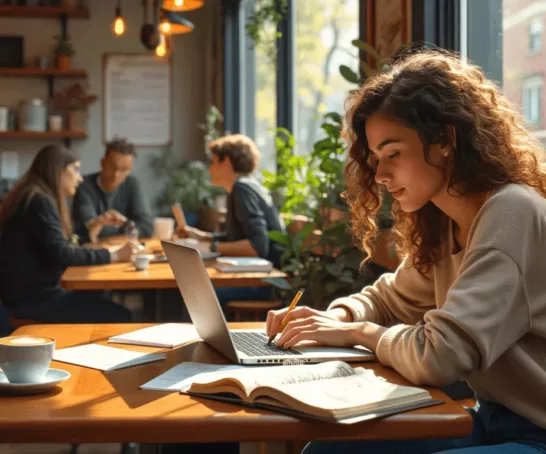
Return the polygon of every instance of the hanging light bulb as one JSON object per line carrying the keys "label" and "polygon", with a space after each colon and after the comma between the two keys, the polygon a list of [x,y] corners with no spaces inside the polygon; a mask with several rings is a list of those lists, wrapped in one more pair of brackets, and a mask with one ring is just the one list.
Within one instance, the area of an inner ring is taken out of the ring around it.
{"label": "hanging light bulb", "polygon": [[163,34],[167,35],[171,33],[171,25],[164,11],[162,11],[161,18],[159,25],[159,31]]}
{"label": "hanging light bulb", "polygon": [[204,0],[163,0],[163,8],[164,8],[170,11],[174,11],[178,12],[183,11],[189,11],[194,10],[200,8],[204,5]]}
{"label": "hanging light bulb", "polygon": [[112,25],[112,29],[115,36],[120,36],[124,34],[126,30],[126,24],[121,12],[121,0],[118,0],[118,4],[115,10],[115,17],[114,21]]}
{"label": "hanging light bulb", "polygon": [[168,53],[168,44],[166,36],[162,33],[160,33],[160,38],[159,45],[156,47],[155,52],[158,57],[165,57]]}

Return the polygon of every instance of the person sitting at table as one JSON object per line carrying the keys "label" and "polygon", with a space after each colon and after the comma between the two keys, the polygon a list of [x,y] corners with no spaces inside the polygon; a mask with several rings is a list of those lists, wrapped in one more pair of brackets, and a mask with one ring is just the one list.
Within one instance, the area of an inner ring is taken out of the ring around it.
{"label": "person sitting at table", "polygon": [[285,231],[284,224],[268,190],[259,183],[252,175],[257,169],[260,157],[260,153],[252,140],[244,135],[237,134],[223,137],[210,143],[209,148],[212,158],[209,169],[212,184],[224,188],[228,194],[225,232],[215,233],[205,232],[191,226],[179,227],[178,233],[182,236],[187,236],[210,243],[211,252],[218,252],[226,256],[258,256],[271,261],[276,267],[280,267],[284,247],[269,238],[268,231]]}
{"label": "person sitting at table", "polygon": [[65,198],[73,196],[82,179],[80,172],[80,160],[68,149],[53,144],[42,148],[35,157],[29,169],[5,198],[0,209],[0,299],[13,316],[45,322],[66,323],[130,322],[130,312],[99,293],[93,292],[66,291],[60,288],[60,278],[68,266],[88,266],[120,261],[129,261],[133,253],[138,252],[138,244],[129,242],[115,250],[82,248],[72,243],[72,225]]}
{"label": "person sitting at table", "polygon": [[[370,258],[377,229],[376,219],[382,193],[389,190],[395,200],[393,207],[399,250],[405,259],[394,273],[385,274],[373,285],[364,288],[360,293],[333,301],[326,312],[300,306],[289,313],[289,322],[278,339],[279,346],[290,347],[307,340],[338,346],[361,345],[374,351],[382,364],[393,368],[415,385],[440,387],[464,378],[476,394],[477,406],[470,410],[474,423],[470,436],[454,439],[341,442],[313,442],[303,451],[307,454],[333,452],[356,453],[475,453],[546,453],[546,281],[544,277],[544,246],[546,242],[546,170],[542,166],[542,146],[526,131],[523,119],[481,69],[444,50],[414,50],[401,54],[387,71],[370,76],[349,100],[344,135],[350,148],[346,174],[353,235]],[[266,328],[268,335],[277,333],[286,309],[269,313]]]}
{"label": "person sitting at table", "polygon": [[83,182],[78,188],[72,204],[72,214],[75,225],[75,232],[80,237],[82,242],[95,242],[99,238],[125,234],[125,227],[128,221],[134,221],[140,237],[151,237],[153,233],[153,219],[148,208],[138,181],[135,176],[130,175],[136,154],[134,145],[124,140],[118,139],[107,144],[105,154],[100,163],[102,171],[85,176]]}
{"label": "person sitting at table", "polygon": [[[250,138],[239,134],[222,137],[210,143],[209,148],[212,158],[209,169],[212,184],[224,188],[228,194],[225,232],[219,233],[205,232],[191,226],[179,227],[178,235],[187,236],[209,243],[211,252],[218,252],[225,256],[259,256],[272,262],[275,267],[280,268],[282,256],[284,252],[283,246],[269,238],[268,233],[272,231],[285,231],[285,226],[268,190],[259,183],[252,175],[258,167],[260,154],[255,144]],[[260,300],[269,298],[270,288],[223,288],[215,290],[222,305],[231,300]]]}

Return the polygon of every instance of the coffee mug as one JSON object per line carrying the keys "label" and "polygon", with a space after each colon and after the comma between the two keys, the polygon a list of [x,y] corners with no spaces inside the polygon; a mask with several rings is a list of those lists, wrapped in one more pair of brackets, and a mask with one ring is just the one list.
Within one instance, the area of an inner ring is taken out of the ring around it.
{"label": "coffee mug", "polygon": [[154,236],[161,240],[170,240],[174,234],[174,230],[175,222],[173,218],[161,217],[157,217],[154,222]]}
{"label": "coffee mug", "polygon": [[51,338],[26,335],[21,335],[0,338],[0,365],[6,377],[10,383],[40,383],[50,366],[55,348],[55,340]]}
{"label": "coffee mug", "polygon": [[138,254],[133,257],[133,261],[136,269],[140,271],[145,270],[149,267],[150,260],[155,256],[151,254]]}

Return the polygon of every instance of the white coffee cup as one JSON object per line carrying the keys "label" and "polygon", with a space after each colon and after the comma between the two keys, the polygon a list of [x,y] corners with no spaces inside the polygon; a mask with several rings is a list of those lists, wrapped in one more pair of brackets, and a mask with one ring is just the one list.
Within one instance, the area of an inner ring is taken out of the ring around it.
{"label": "white coffee cup", "polygon": [[174,233],[175,222],[173,218],[161,217],[157,217],[159,218],[155,218],[154,225],[154,237],[155,237],[161,240],[170,240]]}
{"label": "white coffee cup", "polygon": [[49,117],[49,130],[52,131],[61,131],[62,129],[62,121],[63,119],[61,115],[52,115],[50,116]]}
{"label": "white coffee cup", "polygon": [[154,256],[155,255],[149,254],[138,254],[133,257],[133,261],[136,269],[140,271],[146,270],[148,268],[150,261]]}
{"label": "white coffee cup", "polygon": [[6,377],[10,383],[40,383],[48,370],[51,363],[55,346],[55,342],[54,338],[26,335],[21,335],[0,338],[0,365]]}

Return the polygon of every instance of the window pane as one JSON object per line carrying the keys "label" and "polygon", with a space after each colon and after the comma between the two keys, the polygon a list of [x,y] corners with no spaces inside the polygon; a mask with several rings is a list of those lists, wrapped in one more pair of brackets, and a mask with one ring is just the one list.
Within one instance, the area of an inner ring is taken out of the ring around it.
{"label": "window pane", "polygon": [[296,24],[296,48],[295,89],[296,95],[295,134],[298,154],[308,154],[312,149],[314,143],[324,137],[320,128],[322,117],[325,113],[332,111],[340,113],[344,112],[344,102],[350,90],[357,87],[342,78],[339,72],[339,65],[349,66],[353,71],[358,72],[358,51],[350,42],[359,37],[359,0],[294,0]]}
{"label": "window pane", "polygon": [[521,109],[528,126],[541,141],[546,145],[546,125],[544,121],[544,106],[542,100],[542,88],[544,73],[546,69],[546,59],[542,47],[543,27],[546,11],[546,1],[532,0],[503,0],[503,87],[505,95]]}

